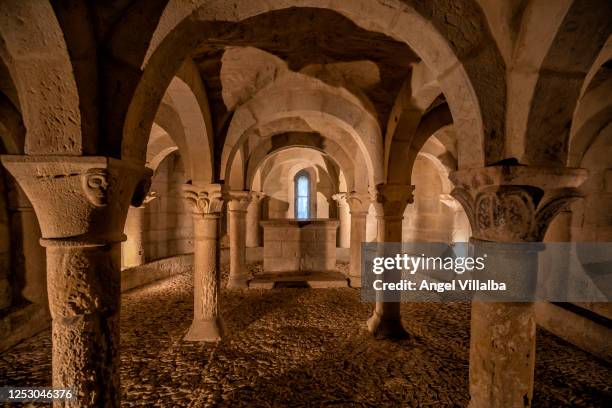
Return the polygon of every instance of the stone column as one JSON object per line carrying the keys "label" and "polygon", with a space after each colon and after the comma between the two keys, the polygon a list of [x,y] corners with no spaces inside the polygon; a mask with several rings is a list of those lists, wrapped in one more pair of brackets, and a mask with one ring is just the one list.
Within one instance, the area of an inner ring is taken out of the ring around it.
{"label": "stone column", "polygon": [[229,237],[230,239],[230,269],[229,278],[227,286],[228,289],[239,289],[248,287],[248,276],[246,268],[246,217],[247,209],[251,200],[251,194],[247,191],[230,191],[227,196],[230,231]]}
{"label": "stone column", "polygon": [[246,247],[253,248],[261,246],[260,241],[259,226],[261,210],[260,203],[265,196],[264,192],[259,192],[251,191],[251,200],[247,208],[246,223]]}
{"label": "stone column", "polygon": [[124,240],[123,228],[129,205],[138,205],[150,183],[151,171],[142,166],[106,157],[32,156],[2,156],[2,162],[26,193],[37,215],[42,233],[41,244],[46,248],[48,293],[50,311],[52,319],[52,382],[54,388],[73,388],[74,398],[65,402],[56,402],[55,406],[85,407],[120,406],[119,362],[120,242]]}
{"label": "stone column", "polygon": [[[377,215],[377,241],[381,243],[402,241],[402,227],[403,215],[407,204],[413,202],[413,194],[414,186],[410,185],[396,184],[381,184],[377,186],[376,198],[374,202]],[[373,333],[377,338],[405,338],[407,334],[401,323],[400,307],[401,303],[397,302],[384,302],[380,300],[376,302],[374,311],[367,323],[369,331]]]}
{"label": "stone column", "polygon": [[[536,168],[524,166],[491,166],[483,169],[460,170],[451,174],[451,179],[457,187],[451,193],[464,206],[472,227],[473,239],[494,242],[538,242],[542,240],[550,222],[557,212],[563,209],[580,196],[576,189],[586,177],[586,171],[579,169],[553,168]],[[535,341],[536,327],[533,302],[511,303],[473,301],[471,316],[470,363],[470,408],[530,407],[532,402],[535,358]],[[522,257],[524,262],[537,262],[537,252]]]}
{"label": "stone column", "polygon": [[194,285],[194,315],[192,323],[185,337],[186,341],[219,341],[223,334],[223,324],[219,311],[218,299],[220,287],[220,250],[219,221],[223,207],[222,186],[218,184],[210,184],[202,186],[195,186],[187,183],[183,188],[185,198],[192,208],[194,235],[194,269],[193,273]]}
{"label": "stone column", "polygon": [[146,209],[147,204],[157,198],[156,193],[151,191],[145,198],[142,205],[137,207],[132,206],[129,208],[124,231],[127,237],[126,241],[122,245],[122,253],[123,267],[128,268],[143,265],[146,261],[144,246],[144,236]]}
{"label": "stone column", "polygon": [[360,192],[351,192],[346,194],[346,199],[349,206],[351,219],[350,234],[350,253],[349,278],[351,287],[361,287],[361,248],[362,242],[365,242],[366,230],[366,218],[371,201],[371,197],[368,193]]}
{"label": "stone column", "polygon": [[339,238],[338,243],[340,248],[350,248],[351,239],[350,228],[350,210],[348,205],[347,194],[346,192],[341,192],[332,196],[333,200],[337,202],[338,208],[338,213],[339,225],[338,236]]}

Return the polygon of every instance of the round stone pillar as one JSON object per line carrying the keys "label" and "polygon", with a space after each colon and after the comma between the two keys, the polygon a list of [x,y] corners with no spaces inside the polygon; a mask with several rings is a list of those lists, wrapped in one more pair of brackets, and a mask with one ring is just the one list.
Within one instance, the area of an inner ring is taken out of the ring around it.
{"label": "round stone pillar", "polygon": [[2,162],[26,193],[37,215],[42,233],[41,243],[47,250],[47,279],[49,306],[52,319],[52,384],[54,388],[72,388],[74,399],[55,403],[56,406],[83,407],[118,407],[120,402],[119,363],[120,248],[119,244],[125,237],[122,233],[129,204],[139,205],[150,184],[151,170],[128,162],[104,157],[30,156],[2,156]]}
{"label": "round stone pillar", "polygon": [[[374,203],[377,215],[377,242],[402,242],[402,224],[404,212],[408,203],[413,202],[413,196],[414,186],[399,184],[379,184],[377,188],[376,198]],[[367,322],[368,328],[377,338],[405,338],[407,334],[401,323],[400,302],[385,302],[377,299],[373,314]]]}
{"label": "round stone pillar", "polygon": [[350,251],[349,278],[351,287],[361,287],[361,261],[362,257],[361,248],[362,243],[366,241],[366,219],[371,201],[371,197],[368,193],[351,192],[346,195],[347,203],[349,207],[351,224],[350,229]]}
{"label": "round stone pillar", "polygon": [[218,341],[222,338],[224,329],[219,310],[218,300],[220,288],[220,235],[220,218],[223,205],[222,188],[221,184],[210,184],[202,186],[196,186],[187,184],[182,186],[185,198],[192,208],[194,235],[194,269],[193,273],[194,293],[194,314],[192,323],[185,337],[186,341],[202,341],[213,342]]}
{"label": "round stone pillar", "polygon": [[122,245],[122,267],[125,268],[135,267],[144,264],[146,260],[144,245],[144,231],[146,227],[146,205],[150,202],[157,198],[154,192],[150,192],[146,197],[141,206],[137,207],[132,206],[129,208],[124,231],[127,237],[126,241]]}
{"label": "round stone pillar", "polygon": [[[481,169],[458,170],[450,175],[456,187],[452,194],[463,206],[469,218],[475,240],[504,243],[527,242],[541,242],[550,223],[556,214],[581,196],[576,188],[586,179],[586,173],[583,169],[539,168],[523,166],[492,166]],[[532,403],[534,376],[536,323],[533,302],[516,303],[472,301],[470,348],[470,408],[530,407]],[[537,263],[537,253],[505,256],[503,262],[522,262]],[[516,268],[525,267],[517,264]]]}
{"label": "round stone pillar", "polygon": [[338,232],[338,244],[340,248],[350,248],[351,242],[351,233],[350,235],[351,224],[350,209],[349,209],[347,193],[344,192],[336,194],[332,196],[333,200],[337,202],[338,208],[339,229]]}
{"label": "round stone pillar", "polygon": [[246,268],[246,218],[247,210],[252,195],[246,191],[230,191],[227,196],[230,231],[229,237],[230,241],[230,269],[229,278],[227,286],[228,289],[238,289],[247,288],[248,284],[248,274]]}
{"label": "round stone pillar", "polygon": [[246,248],[253,248],[261,246],[260,241],[259,226],[261,210],[260,202],[266,196],[261,192],[251,192],[251,199],[247,208],[246,221]]}

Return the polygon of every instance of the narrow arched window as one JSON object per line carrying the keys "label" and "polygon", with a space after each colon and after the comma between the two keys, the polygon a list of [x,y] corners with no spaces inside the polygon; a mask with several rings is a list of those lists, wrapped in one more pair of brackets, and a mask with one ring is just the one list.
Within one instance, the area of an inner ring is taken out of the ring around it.
{"label": "narrow arched window", "polygon": [[310,218],[310,179],[309,175],[306,171],[302,170],[296,174],[294,181],[295,185],[295,219],[306,219]]}

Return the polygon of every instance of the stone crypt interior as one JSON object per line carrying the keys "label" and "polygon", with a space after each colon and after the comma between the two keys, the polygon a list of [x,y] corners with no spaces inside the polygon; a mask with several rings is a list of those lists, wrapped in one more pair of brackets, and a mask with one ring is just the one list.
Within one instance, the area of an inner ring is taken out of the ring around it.
{"label": "stone crypt interior", "polygon": [[3,0],[0,11],[0,386],[73,387],[76,398],[53,404],[78,407],[152,406],[373,407],[612,407],[612,308],[609,303],[361,302],[361,242],[594,242],[612,242],[612,3],[608,0],[414,0],[116,0],[103,2]]}

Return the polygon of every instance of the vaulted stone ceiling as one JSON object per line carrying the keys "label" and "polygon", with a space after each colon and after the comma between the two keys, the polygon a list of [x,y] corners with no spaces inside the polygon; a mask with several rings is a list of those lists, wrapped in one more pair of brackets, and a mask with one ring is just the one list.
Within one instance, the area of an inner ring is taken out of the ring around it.
{"label": "vaulted stone ceiling", "polygon": [[[274,55],[286,62],[290,70],[309,73],[317,69],[316,64],[326,65],[338,63],[359,62],[348,69],[361,70],[368,65],[363,63],[376,64],[379,81],[374,82],[360,81],[357,85],[373,103],[383,132],[396,97],[403,83],[410,73],[411,65],[420,60],[407,45],[396,41],[387,36],[362,29],[345,17],[333,11],[303,8],[292,8],[251,18],[241,23],[210,23],[210,34],[206,43],[197,48],[193,58],[199,68],[207,89],[216,135],[222,138],[231,114],[223,100],[222,93],[222,83],[220,75],[223,55],[228,47],[255,47]],[[245,66],[245,71],[253,68]]]}

